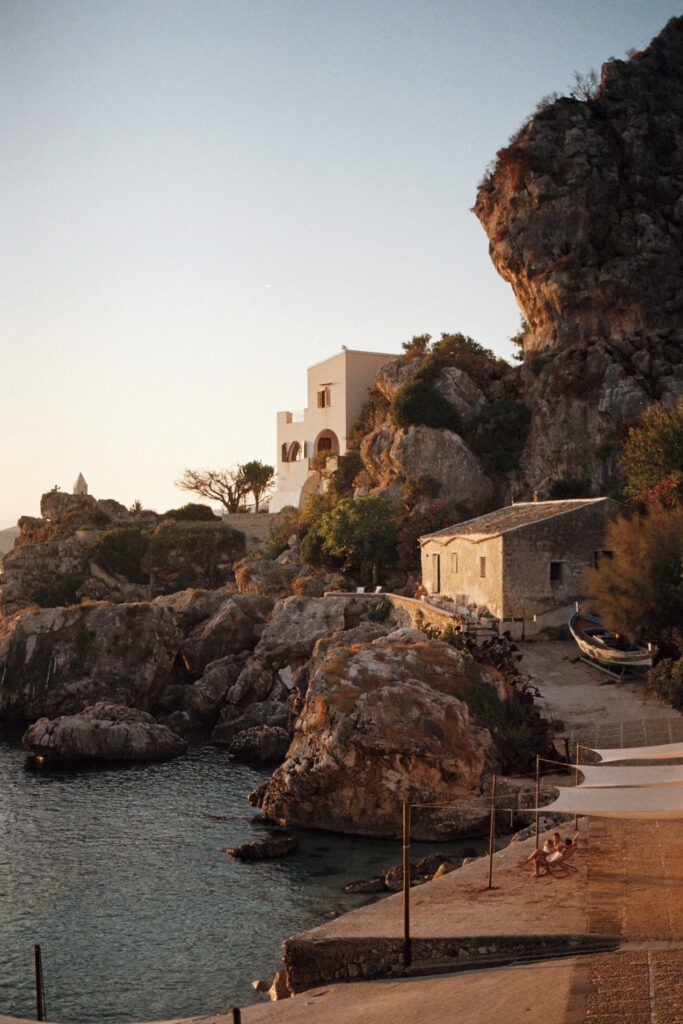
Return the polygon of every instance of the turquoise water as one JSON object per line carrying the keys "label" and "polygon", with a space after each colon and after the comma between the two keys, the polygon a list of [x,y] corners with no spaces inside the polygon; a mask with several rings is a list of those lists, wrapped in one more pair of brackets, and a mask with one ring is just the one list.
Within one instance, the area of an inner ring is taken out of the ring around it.
{"label": "turquoise water", "polygon": [[[298,852],[280,861],[246,865],[225,854],[226,848],[264,835],[257,812],[246,804],[247,795],[264,777],[264,773],[236,764],[216,748],[205,747],[171,763],[80,771],[45,771],[28,767],[25,753],[15,741],[0,740],[0,1014],[35,1017],[34,944],[41,945],[48,1019],[62,1021],[138,1021],[216,1012],[258,1000],[249,983],[260,976],[270,981],[280,965],[282,939],[359,905],[360,899],[341,892],[346,881],[369,877],[401,859],[400,843],[373,841],[303,831]],[[416,857],[431,849],[421,845]]]}

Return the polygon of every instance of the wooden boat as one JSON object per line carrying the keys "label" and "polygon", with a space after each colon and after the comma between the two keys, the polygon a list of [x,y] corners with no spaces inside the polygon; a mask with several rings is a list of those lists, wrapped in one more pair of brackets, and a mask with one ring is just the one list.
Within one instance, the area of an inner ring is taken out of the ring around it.
{"label": "wooden boat", "polygon": [[654,651],[646,647],[629,645],[619,634],[611,631],[604,626],[598,617],[587,613],[583,614],[577,611],[570,619],[569,627],[573,637],[585,657],[597,663],[600,667],[616,672],[622,672],[627,669],[644,671],[652,667]]}

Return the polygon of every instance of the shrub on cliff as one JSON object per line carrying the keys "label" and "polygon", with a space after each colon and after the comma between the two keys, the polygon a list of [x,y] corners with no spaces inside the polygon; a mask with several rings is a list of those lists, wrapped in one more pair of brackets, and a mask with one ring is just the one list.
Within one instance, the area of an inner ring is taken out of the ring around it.
{"label": "shrub on cliff", "polygon": [[658,404],[650,406],[643,414],[639,424],[630,429],[625,443],[621,463],[626,479],[625,494],[630,498],[645,500],[659,498],[670,504],[683,500],[683,397],[669,410]]}
{"label": "shrub on cliff", "polygon": [[121,527],[104,533],[93,546],[91,556],[93,561],[111,574],[124,577],[134,583],[148,583],[148,577],[142,566],[143,559],[147,552],[150,538],[137,527]]}
{"label": "shrub on cliff", "polygon": [[466,437],[468,444],[487,466],[496,471],[505,472],[516,469],[527,437],[532,415],[526,405],[513,399],[501,399],[483,408],[468,426]]}

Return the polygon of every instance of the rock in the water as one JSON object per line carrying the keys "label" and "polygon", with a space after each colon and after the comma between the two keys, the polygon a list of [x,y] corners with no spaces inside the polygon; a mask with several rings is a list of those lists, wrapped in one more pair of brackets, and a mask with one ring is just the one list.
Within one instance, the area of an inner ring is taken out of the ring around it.
{"label": "rock in the water", "polygon": [[262,766],[280,764],[286,755],[290,742],[290,735],[288,731],[280,727],[263,725],[251,727],[241,732],[231,741],[228,747],[228,752],[237,760],[243,763]]}
{"label": "rock in the water", "polygon": [[151,715],[125,706],[99,702],[76,715],[64,716],[51,720],[42,717],[28,729],[22,739],[23,745],[35,755],[51,762],[98,761],[145,761],[165,759],[178,756],[186,751],[186,742],[165,726],[158,724]]}
{"label": "rock in the water", "polygon": [[0,715],[8,719],[25,720],[75,713],[101,700],[148,710],[154,707],[156,700],[168,681],[181,639],[174,617],[168,609],[143,602],[125,605],[92,605],[24,611],[7,620],[0,619]]}
{"label": "rock in the water", "polygon": [[285,834],[273,834],[263,839],[241,845],[234,848],[228,848],[226,852],[235,858],[249,862],[281,858],[298,849],[299,843],[295,836]]}
{"label": "rock in the water", "polygon": [[448,816],[426,809],[414,815],[414,838],[443,839],[472,834],[482,834],[488,829],[488,810],[477,797],[492,765],[493,746],[489,732],[474,725],[462,699],[476,666],[469,657],[446,643],[429,642],[420,631],[401,630],[370,643],[348,645],[341,636],[337,644],[326,646],[309,687],[286,762],[272,776],[261,805],[265,817],[272,821],[370,835],[392,836],[401,835],[401,809],[404,799],[413,804],[448,803]]}

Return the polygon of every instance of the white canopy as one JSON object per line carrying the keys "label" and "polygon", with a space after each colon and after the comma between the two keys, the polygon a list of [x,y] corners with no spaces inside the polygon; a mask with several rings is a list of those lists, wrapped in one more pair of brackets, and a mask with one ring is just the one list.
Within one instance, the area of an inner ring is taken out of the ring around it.
{"label": "white canopy", "polygon": [[556,812],[568,814],[624,818],[683,818],[683,786],[673,785],[639,785],[627,787],[586,787],[580,786],[563,788],[555,802],[538,809],[543,813]]}
{"label": "white canopy", "polygon": [[671,765],[624,767],[615,767],[599,765],[595,766],[579,765],[579,771],[584,777],[578,788],[617,787],[658,786],[683,785],[683,765]]}
{"label": "white canopy", "polygon": [[600,756],[602,763],[630,760],[647,760],[683,758],[683,742],[665,744],[643,747],[598,749],[594,748],[583,748],[589,749]]}

